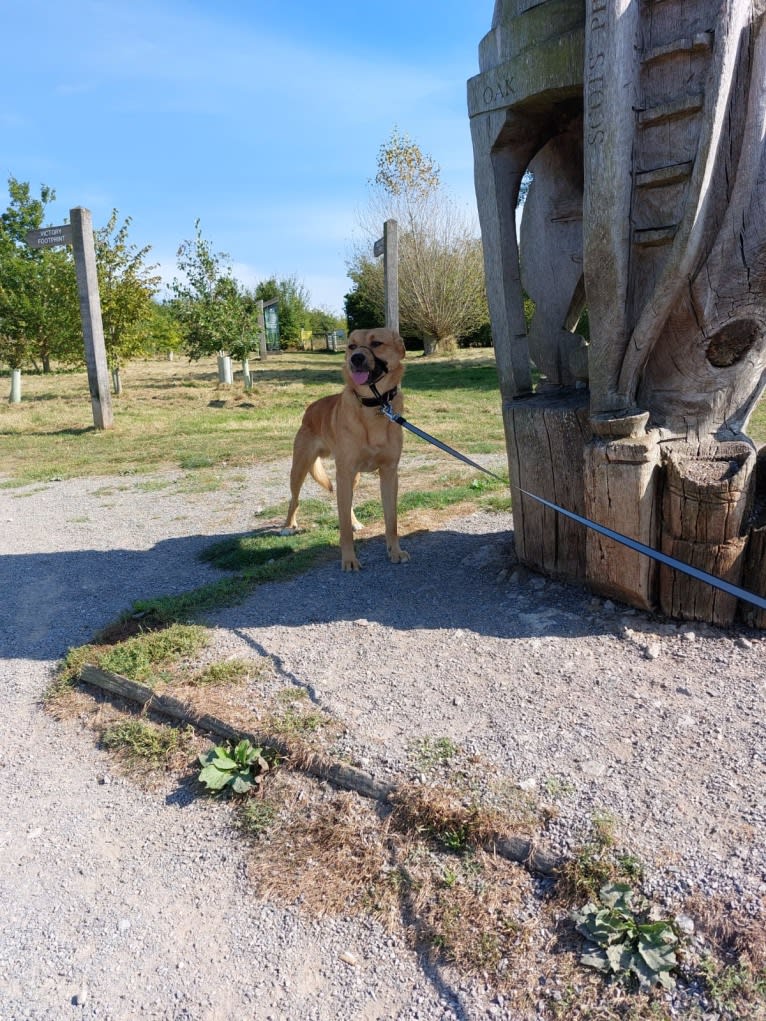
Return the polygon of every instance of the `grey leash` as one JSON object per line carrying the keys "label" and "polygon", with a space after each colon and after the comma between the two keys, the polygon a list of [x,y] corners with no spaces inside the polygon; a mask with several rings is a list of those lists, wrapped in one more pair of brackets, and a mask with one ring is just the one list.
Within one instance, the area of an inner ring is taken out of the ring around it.
{"label": "grey leash", "polygon": [[[766,611],[766,599],[674,558],[625,535],[559,506],[552,502],[518,487],[521,494],[582,525],[633,550],[754,606]],[[380,403],[381,411],[391,421],[406,429],[425,441],[467,464],[509,486],[508,481],[470,458],[410,423],[402,416],[393,411],[392,406],[381,398],[373,384],[371,388]]]}

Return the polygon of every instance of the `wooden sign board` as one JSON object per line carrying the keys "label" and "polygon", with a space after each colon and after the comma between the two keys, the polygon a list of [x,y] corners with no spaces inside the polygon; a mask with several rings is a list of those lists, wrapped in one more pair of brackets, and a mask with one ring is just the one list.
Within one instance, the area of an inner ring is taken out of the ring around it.
{"label": "wooden sign board", "polygon": [[385,240],[386,239],[382,238],[375,241],[373,248],[373,253],[376,258],[384,254],[384,250]]}
{"label": "wooden sign board", "polygon": [[72,229],[71,225],[61,225],[29,231],[26,236],[26,240],[28,245],[33,248],[46,248],[55,246],[72,244]]}

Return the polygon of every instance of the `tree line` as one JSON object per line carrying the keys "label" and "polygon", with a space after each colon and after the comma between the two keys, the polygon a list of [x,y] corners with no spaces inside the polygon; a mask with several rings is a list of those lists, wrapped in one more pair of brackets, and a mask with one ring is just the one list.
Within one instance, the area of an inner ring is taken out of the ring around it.
{"label": "tree line", "polygon": [[[194,237],[181,243],[178,252],[179,277],[173,281],[165,298],[159,298],[163,280],[149,261],[150,246],[138,247],[129,240],[131,217],[121,220],[115,209],[105,226],[93,231],[107,361],[116,392],[121,392],[121,368],[133,358],[175,352],[183,353],[193,360],[221,353],[246,360],[250,351],[259,351],[259,302],[278,301],[281,344],[287,346],[299,342],[305,332],[328,333],[345,326],[345,322],[325,309],[311,307],[309,294],[296,278],[270,278],[249,289],[234,277],[229,256],[215,252],[196,222]],[[25,242],[28,232],[43,227],[47,208],[55,199],[55,190],[44,184],[35,196],[28,182],[8,178],[8,207],[0,215],[0,362],[12,370],[12,400],[20,399],[19,376],[23,368],[48,373],[54,365],[71,369],[83,365],[85,360],[75,269],[70,248],[33,249]]]}
{"label": "tree line", "polygon": [[[402,334],[421,343],[426,354],[465,344],[491,344],[480,236],[471,221],[444,192],[436,162],[396,128],[379,152],[367,206],[358,217],[360,237],[346,268],[353,286],[345,297],[345,320],[324,309],[312,307],[309,293],[295,277],[272,277],[249,289],[235,277],[229,256],[215,250],[196,221],[192,238],[182,242],[177,253],[178,276],[160,299],[163,283],[155,265],[149,263],[150,246],[138,247],[130,241],[130,216],[121,220],[116,209],[94,236],[107,359],[116,392],[120,392],[122,367],[133,358],[179,351],[194,360],[213,354],[241,359],[246,379],[248,356],[261,348],[260,302],[278,301],[280,345],[297,345],[305,335],[376,326],[384,322],[383,263],[372,256],[372,246],[386,220],[394,219],[399,223],[400,321]],[[34,196],[28,182],[8,178],[9,205],[0,216],[0,361],[17,375],[27,367],[47,373],[54,364],[74,368],[85,362],[74,265],[70,248],[32,249],[26,242],[27,232],[41,228],[56,192],[44,184]]]}

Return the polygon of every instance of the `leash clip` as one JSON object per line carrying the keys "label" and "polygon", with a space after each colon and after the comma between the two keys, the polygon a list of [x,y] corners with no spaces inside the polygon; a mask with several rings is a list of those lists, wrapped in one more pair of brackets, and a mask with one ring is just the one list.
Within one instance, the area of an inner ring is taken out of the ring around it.
{"label": "leash clip", "polygon": [[378,403],[380,412],[386,416],[392,422],[397,423],[397,419],[390,402],[385,400],[378,390],[374,382],[368,384],[372,392]]}

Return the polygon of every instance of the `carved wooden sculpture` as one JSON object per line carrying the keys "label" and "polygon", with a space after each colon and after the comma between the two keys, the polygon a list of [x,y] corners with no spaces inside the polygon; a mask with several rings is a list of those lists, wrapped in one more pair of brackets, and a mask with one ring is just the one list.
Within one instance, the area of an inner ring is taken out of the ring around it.
{"label": "carved wooden sculpture", "polygon": [[[489,301],[502,392],[512,486],[526,489],[760,594],[766,591],[760,492],[766,489],[753,444],[743,430],[766,382],[766,0],[497,0],[491,30],[480,44],[480,73],[467,85]],[[594,588],[647,608],[656,604],[675,616],[719,622],[733,621],[737,601],[566,521],[527,498],[514,494],[515,539],[521,560],[554,576],[587,579]],[[515,211],[521,178],[528,169],[533,175],[521,228],[521,261],[516,236]],[[523,320],[523,288],[537,302],[529,333]],[[576,332],[584,307],[590,324],[588,345]],[[531,365],[544,377],[533,393]]]}

